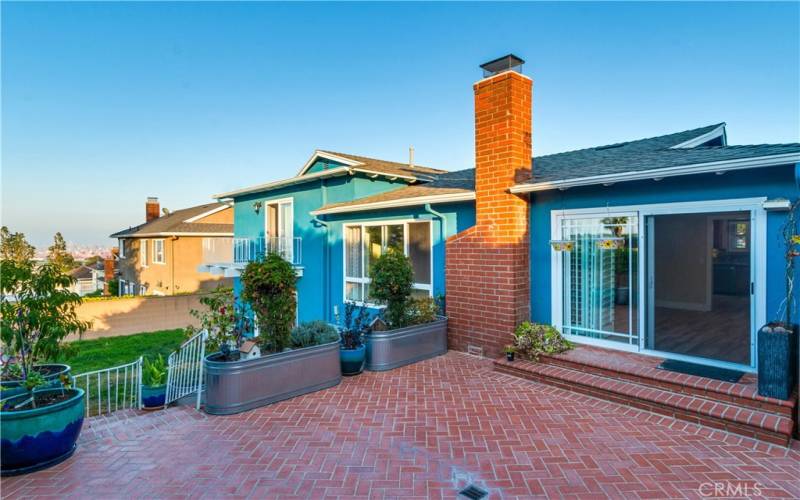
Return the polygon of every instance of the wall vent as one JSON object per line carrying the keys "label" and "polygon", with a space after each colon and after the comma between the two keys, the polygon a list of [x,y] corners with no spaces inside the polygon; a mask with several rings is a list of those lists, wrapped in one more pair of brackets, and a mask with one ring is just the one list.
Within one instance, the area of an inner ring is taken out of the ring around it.
{"label": "wall vent", "polygon": [[480,357],[483,357],[483,347],[470,344],[468,344],[467,349],[467,354]]}
{"label": "wall vent", "polygon": [[477,486],[472,483],[465,488],[459,491],[459,496],[462,496],[471,500],[479,500],[487,496],[488,492]]}

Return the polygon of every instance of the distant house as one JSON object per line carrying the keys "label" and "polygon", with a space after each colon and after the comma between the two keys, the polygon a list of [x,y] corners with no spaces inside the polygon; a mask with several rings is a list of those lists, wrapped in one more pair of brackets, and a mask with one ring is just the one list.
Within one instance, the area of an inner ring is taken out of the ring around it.
{"label": "distant house", "polygon": [[229,205],[222,203],[211,203],[170,212],[165,209],[162,215],[158,198],[148,198],[146,204],[146,223],[114,233],[109,237],[118,239],[119,248],[118,261],[119,295],[169,295],[193,292],[217,287],[226,278],[203,271],[201,264],[210,260],[230,260],[232,256],[233,210]]}
{"label": "distant house", "polygon": [[104,269],[103,262],[101,261],[89,266],[85,265],[81,265],[73,269],[69,272],[70,276],[76,280],[75,284],[72,287],[72,291],[82,296],[90,294],[99,290],[103,290],[105,282],[104,277]]}

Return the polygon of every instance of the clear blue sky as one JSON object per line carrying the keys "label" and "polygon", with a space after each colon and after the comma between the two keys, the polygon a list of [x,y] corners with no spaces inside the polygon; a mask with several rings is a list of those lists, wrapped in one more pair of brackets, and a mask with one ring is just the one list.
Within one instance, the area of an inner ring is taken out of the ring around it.
{"label": "clear blue sky", "polygon": [[36,245],[47,244],[57,229],[73,242],[110,244],[108,233],[143,221],[145,196],[160,196],[162,205],[173,209],[209,201],[213,193],[292,176],[316,147],[403,161],[412,143],[419,163],[453,170],[473,166],[472,83],[480,77],[478,64],[511,51],[527,60],[525,72],[534,78],[534,151],[537,155],[655,135],[727,121],[730,143],[797,142],[800,77],[799,3],[767,4],[724,3],[398,4],[141,3],[59,4],[2,2],[2,223],[27,234]]}

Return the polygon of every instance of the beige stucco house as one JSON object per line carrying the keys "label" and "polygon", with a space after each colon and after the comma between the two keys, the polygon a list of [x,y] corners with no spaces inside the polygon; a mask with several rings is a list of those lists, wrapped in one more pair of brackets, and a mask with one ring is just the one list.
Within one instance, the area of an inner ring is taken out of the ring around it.
{"label": "beige stucco house", "polygon": [[119,250],[119,294],[124,295],[171,295],[215,288],[222,283],[230,284],[230,280],[202,271],[202,263],[224,258],[232,251],[233,223],[233,207],[223,203],[211,203],[174,211],[161,211],[158,198],[148,198],[146,204],[146,223],[114,233],[110,237],[118,240]]}

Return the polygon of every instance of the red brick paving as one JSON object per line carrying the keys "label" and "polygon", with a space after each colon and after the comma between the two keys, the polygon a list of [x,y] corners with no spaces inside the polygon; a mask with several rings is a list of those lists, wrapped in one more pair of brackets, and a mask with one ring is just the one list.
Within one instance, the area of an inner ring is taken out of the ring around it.
{"label": "red brick paving", "polygon": [[607,497],[644,498],[698,498],[700,485],[726,482],[741,487],[758,485],[762,496],[800,498],[800,445],[787,449],[493,372],[491,362],[452,352],[448,355],[392,371],[347,378],[337,387],[234,416],[212,417],[184,407],[146,414],[131,413],[94,421],[83,432],[78,451],[71,459],[47,471],[1,480],[2,498],[32,498],[50,496],[105,498],[155,497],[318,498],[454,498],[458,489],[471,481],[488,489],[494,498],[546,496],[568,498]]}

